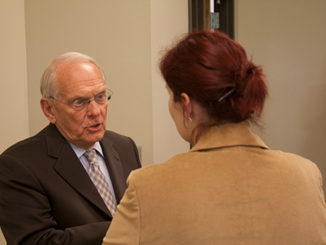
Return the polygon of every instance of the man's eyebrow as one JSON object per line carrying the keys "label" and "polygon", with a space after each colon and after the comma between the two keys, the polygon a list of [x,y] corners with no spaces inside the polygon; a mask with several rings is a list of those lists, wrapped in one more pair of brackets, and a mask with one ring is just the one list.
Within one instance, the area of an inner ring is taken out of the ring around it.
{"label": "man's eyebrow", "polygon": [[66,100],[70,103],[76,100],[85,100],[89,99],[89,97],[83,96],[77,96],[73,97],[69,99]]}

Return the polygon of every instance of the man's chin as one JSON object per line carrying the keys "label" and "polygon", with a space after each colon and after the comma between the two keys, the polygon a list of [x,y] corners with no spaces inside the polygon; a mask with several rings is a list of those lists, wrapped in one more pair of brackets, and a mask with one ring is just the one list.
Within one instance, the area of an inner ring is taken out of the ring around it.
{"label": "man's chin", "polygon": [[89,138],[88,136],[89,141],[94,142],[94,143],[98,141],[102,140],[103,137],[105,132],[103,129],[102,131],[91,134],[89,134]]}

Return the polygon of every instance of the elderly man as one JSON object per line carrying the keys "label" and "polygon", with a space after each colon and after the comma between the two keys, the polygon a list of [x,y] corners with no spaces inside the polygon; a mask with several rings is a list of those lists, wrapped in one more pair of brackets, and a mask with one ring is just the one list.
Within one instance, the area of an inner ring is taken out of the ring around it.
{"label": "elderly man", "polygon": [[91,57],[78,53],[64,53],[55,59],[44,72],[41,82],[41,107],[50,124],[39,133],[12,146],[0,155],[0,226],[9,245],[20,244],[65,244],[73,245],[100,244],[110,224],[116,208],[126,188],[125,182],[131,170],[141,167],[135,143],[129,138],[105,129],[108,101],[112,93],[106,88],[103,72]]}

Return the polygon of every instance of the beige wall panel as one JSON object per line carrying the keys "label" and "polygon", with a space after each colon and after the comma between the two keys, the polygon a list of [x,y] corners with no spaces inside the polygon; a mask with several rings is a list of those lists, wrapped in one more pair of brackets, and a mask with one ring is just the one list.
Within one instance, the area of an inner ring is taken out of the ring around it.
{"label": "beige wall panel", "polygon": [[152,123],[151,70],[150,43],[150,0],[139,1],[129,0],[55,0],[26,0],[26,14],[27,50],[29,93],[30,129],[32,134],[36,133],[46,125],[47,121],[41,112],[39,105],[40,94],[39,89],[39,81],[43,70],[54,57],[64,52],[71,51],[83,52],[95,58],[105,71],[109,86],[115,92],[109,104],[108,115],[108,129],[131,136],[142,149],[143,163],[152,162]]}
{"label": "beige wall panel", "polygon": [[272,1],[250,0],[238,0],[236,11],[236,38],[246,49],[255,62],[262,65],[265,71],[270,94],[266,104],[263,120],[265,128],[260,133],[268,145],[273,148],[296,153],[308,158],[317,163],[323,174],[325,183],[326,179],[326,157],[325,153],[326,137],[326,47],[326,33],[324,25],[326,18],[325,12],[326,6],[326,1],[322,0],[305,1],[301,0],[276,0]]}
{"label": "beige wall panel", "polygon": [[184,141],[179,135],[171,118],[168,111],[168,94],[165,88],[165,83],[161,76],[158,66],[158,60],[160,59],[163,50],[170,46],[172,41],[180,37],[180,35],[188,31],[188,0],[167,0],[163,1],[159,0],[151,0],[151,24],[152,76],[153,116],[153,151],[154,163],[164,162],[177,153],[184,152],[189,150],[189,144]]}
{"label": "beige wall panel", "polygon": [[15,142],[29,136],[28,112],[27,101],[27,84],[26,61],[25,38],[24,11],[24,2],[20,0],[0,0],[0,20],[1,40],[0,51],[2,58],[0,62],[1,85],[0,98],[0,104],[2,105],[0,133],[1,137],[0,144],[0,153]]}

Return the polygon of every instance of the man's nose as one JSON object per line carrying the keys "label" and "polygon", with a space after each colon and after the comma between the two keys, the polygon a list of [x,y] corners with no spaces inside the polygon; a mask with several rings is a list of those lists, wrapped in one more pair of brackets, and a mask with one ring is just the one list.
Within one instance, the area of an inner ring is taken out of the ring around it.
{"label": "man's nose", "polygon": [[93,99],[94,100],[90,100],[87,106],[87,114],[91,116],[92,114],[93,116],[96,115],[100,114],[100,109],[101,105],[100,105]]}

